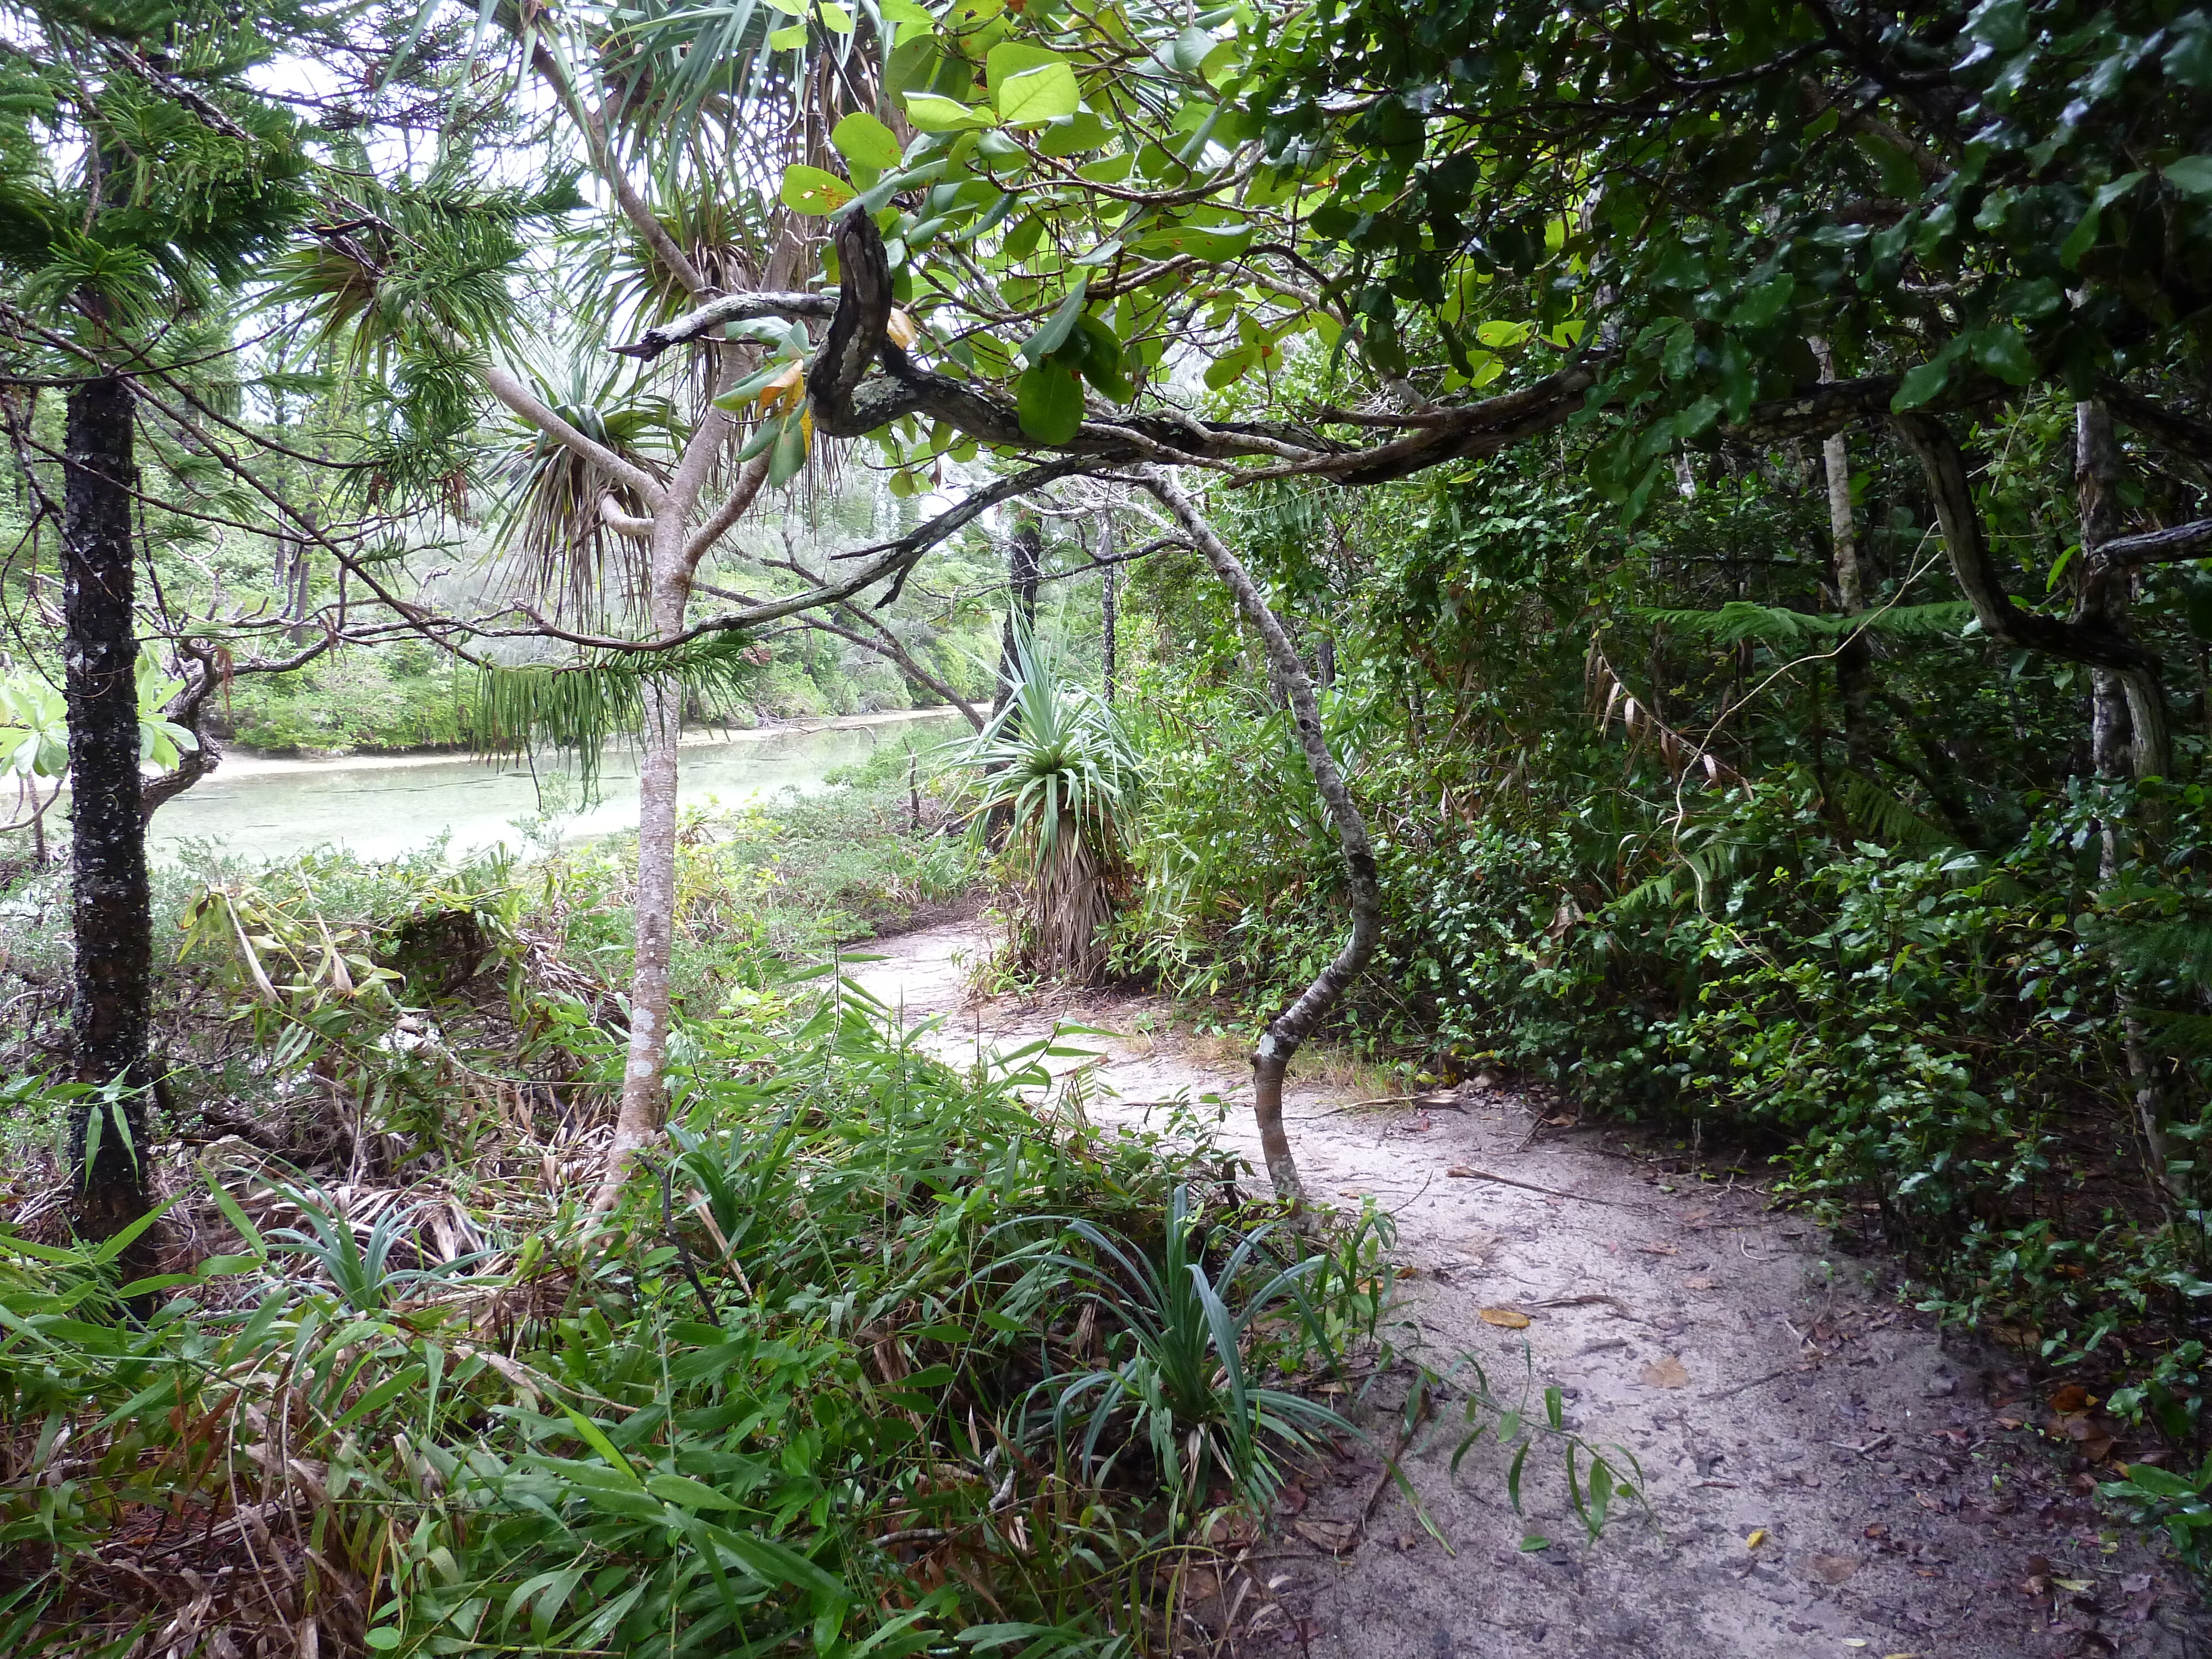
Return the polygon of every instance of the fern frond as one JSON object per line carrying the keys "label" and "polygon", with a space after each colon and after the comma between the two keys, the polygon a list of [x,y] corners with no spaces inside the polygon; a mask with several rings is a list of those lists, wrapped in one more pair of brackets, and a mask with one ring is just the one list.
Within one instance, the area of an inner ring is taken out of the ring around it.
{"label": "fern frond", "polygon": [[1929,639],[1955,636],[1971,615],[1971,607],[1963,601],[1892,606],[1851,615],[1802,612],[1745,601],[1731,601],[1716,611],[1639,608],[1632,613],[1640,619],[1725,646],[1752,641],[1777,644],[1798,644],[1840,639],[1859,631],[1891,637]]}
{"label": "fern frond", "polygon": [[1914,852],[1932,853],[1957,846],[1956,837],[1917,812],[1895,794],[1856,773],[1844,773],[1838,793],[1851,823],[1871,838]]}

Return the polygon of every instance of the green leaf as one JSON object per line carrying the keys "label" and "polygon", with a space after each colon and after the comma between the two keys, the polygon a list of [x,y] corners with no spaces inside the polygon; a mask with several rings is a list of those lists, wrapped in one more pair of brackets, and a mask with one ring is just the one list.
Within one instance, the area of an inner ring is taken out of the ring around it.
{"label": "green leaf", "polygon": [[1033,365],[1020,376],[1016,384],[1017,404],[1019,423],[1026,434],[1044,445],[1061,445],[1072,441],[1081,423],[1085,409],[1080,383],[1074,374],[1057,362],[1048,361]]}
{"label": "green leaf", "polygon": [[1085,271],[1045,324],[1020,348],[1023,356],[1033,364],[1060,350],[1084,311],[1089,276]]}
{"label": "green leaf", "polygon": [[556,1401],[584,1442],[605,1461],[614,1474],[634,1487],[640,1484],[633,1468],[598,1425],[564,1402]]}
{"label": "green leaf", "polygon": [[825,27],[833,33],[850,36],[854,31],[854,21],[850,11],[843,5],[834,3],[832,0],[824,0],[819,8],[819,14]]}
{"label": "green leaf", "polygon": [[908,120],[918,131],[925,132],[947,132],[983,128],[991,125],[989,118],[956,100],[931,93],[908,93],[904,99]]}
{"label": "green leaf", "polygon": [[688,1510],[737,1509],[742,1507],[738,1501],[702,1482],[673,1474],[657,1474],[647,1478],[644,1488],[653,1496]]}
{"label": "green leaf", "polygon": [[[155,1207],[141,1215],[101,1243],[95,1255],[95,1261],[104,1263],[116,1260],[142,1235],[180,1200],[182,1194],[176,1194]],[[96,1108],[94,1116],[100,1115]]]}
{"label": "green leaf", "polygon": [[2162,177],[2177,188],[2192,195],[2212,196],[2212,156],[2195,155],[2175,161],[2160,169]]}
{"label": "green leaf", "polygon": [[1250,245],[1255,228],[1249,224],[1229,229],[1182,226],[1154,233],[1137,244],[1134,252],[1153,258],[1185,255],[1208,264],[1239,258]]}
{"label": "green leaf", "polygon": [[1945,358],[1941,358],[1917,365],[1905,374],[1891,405],[1893,411],[1901,412],[1920,407],[1940,395],[1948,386],[1949,380],[1949,363]]}
{"label": "green leaf", "polygon": [[842,118],[830,135],[834,146],[854,168],[867,167],[878,175],[898,167],[903,158],[901,146],[890,128],[874,115],[857,110]]}
{"label": "green leaf", "polygon": [[1220,390],[1241,379],[1258,361],[1258,353],[1255,348],[1243,345],[1225,354],[1208,365],[1204,375],[1204,382],[1210,390]]}
{"label": "green leaf", "polygon": [[773,31],[767,36],[767,45],[773,50],[781,51],[796,50],[804,47],[807,40],[807,31],[804,25],[793,25]]}
{"label": "green leaf", "polygon": [[1123,344],[1111,325],[1100,318],[1087,312],[1077,319],[1077,331],[1071,338],[1071,349],[1062,352],[1063,361],[1073,355],[1073,349],[1080,349],[1082,360],[1077,365],[1083,377],[1104,396],[1117,403],[1127,404],[1133,394],[1122,368]]}
{"label": "green leaf", "polygon": [[743,411],[755,401],[769,385],[786,373],[790,365],[787,360],[775,360],[712,401],[715,407],[729,411]]}
{"label": "green leaf", "polygon": [[795,414],[785,417],[770,457],[768,482],[771,488],[779,488],[787,483],[803,469],[807,457],[806,434],[801,418]]}
{"label": "green leaf", "polygon": [[848,182],[823,169],[795,163],[786,169],[780,191],[780,201],[797,213],[811,216],[828,216],[854,200],[856,192]]}
{"label": "green leaf", "polygon": [[709,1527],[707,1534],[716,1544],[733,1554],[750,1575],[767,1584],[795,1584],[828,1597],[842,1600],[848,1595],[845,1583],[786,1545],[746,1532]]}
{"label": "green leaf", "polygon": [[929,12],[912,0],[879,0],[878,9],[884,21],[927,29],[934,28],[935,20]]}
{"label": "green leaf", "polygon": [[1989,372],[2011,385],[2025,385],[2033,378],[2036,366],[2024,335],[2009,324],[1992,324],[1976,332],[1971,350],[1974,361]]}
{"label": "green leaf", "polygon": [[1063,157],[1103,149],[1109,141],[1112,133],[1102,118],[1091,111],[1079,109],[1071,116],[1056,119],[1043,128],[1037,139],[1037,149],[1047,156]]}
{"label": "green leaf", "polygon": [[1044,48],[1014,43],[1004,43],[991,49],[987,59],[987,81],[992,100],[1001,118],[1011,126],[1042,126],[1054,120],[1075,115],[1081,104],[1081,94],[1073,70],[1059,54]]}

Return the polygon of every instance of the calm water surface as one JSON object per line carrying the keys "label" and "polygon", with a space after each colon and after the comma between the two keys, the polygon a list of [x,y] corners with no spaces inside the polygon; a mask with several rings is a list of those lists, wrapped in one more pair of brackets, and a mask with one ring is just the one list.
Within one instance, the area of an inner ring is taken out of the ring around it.
{"label": "calm water surface", "polygon": [[[186,842],[207,842],[230,856],[273,860],[319,846],[342,847],[365,858],[387,858],[423,847],[445,836],[453,852],[527,844],[516,823],[541,811],[537,783],[528,766],[441,757],[401,762],[288,762],[279,769],[218,772],[158,811],[151,828],[149,851],[160,860]],[[884,722],[781,727],[718,741],[687,744],[683,751],[680,802],[737,807],[790,789],[815,793],[832,769],[865,760],[881,748],[926,750],[967,730],[954,712]],[[563,840],[586,838],[635,826],[637,778],[634,753],[610,750],[601,769],[599,804],[561,823]],[[541,774],[562,766],[555,758],[538,763]]]}

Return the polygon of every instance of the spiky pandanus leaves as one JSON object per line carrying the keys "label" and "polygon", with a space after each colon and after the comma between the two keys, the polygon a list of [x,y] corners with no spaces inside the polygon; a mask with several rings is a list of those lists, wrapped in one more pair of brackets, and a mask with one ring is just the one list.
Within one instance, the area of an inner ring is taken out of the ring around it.
{"label": "spiky pandanus leaves", "polygon": [[571,755],[586,793],[592,791],[604,749],[611,738],[634,735],[643,726],[647,681],[665,676],[683,686],[685,702],[718,711],[738,706],[756,663],[751,648],[741,635],[719,634],[683,649],[658,653],[617,652],[596,653],[577,663],[558,666],[489,667],[480,669],[471,738],[477,752],[489,756],[517,756],[543,744]]}
{"label": "spiky pandanus leaves", "polygon": [[[623,608],[642,610],[647,588],[646,542],[611,528],[601,509],[608,502],[634,519],[647,515],[650,505],[599,465],[536,428],[522,425],[504,468],[508,481],[498,545],[519,556],[526,586],[576,617],[603,620]],[[580,357],[569,363],[565,386],[533,369],[534,389],[556,415],[583,434],[656,476],[682,442],[684,424],[669,400],[623,387],[619,368],[593,385]]]}
{"label": "spiky pandanus leaves", "polygon": [[1018,874],[1027,908],[1021,954],[1026,967],[1073,982],[1095,981],[1105,965],[1103,929],[1112,916],[1114,889],[1125,878],[1127,829],[1139,797],[1140,777],[1138,756],[1111,708],[1084,687],[1061,678],[1057,665],[1028,637],[1017,635],[1013,677],[1007,702],[965,748],[965,758],[982,774],[982,796],[975,821],[980,824],[994,811],[1004,808],[1012,821],[1007,850]]}

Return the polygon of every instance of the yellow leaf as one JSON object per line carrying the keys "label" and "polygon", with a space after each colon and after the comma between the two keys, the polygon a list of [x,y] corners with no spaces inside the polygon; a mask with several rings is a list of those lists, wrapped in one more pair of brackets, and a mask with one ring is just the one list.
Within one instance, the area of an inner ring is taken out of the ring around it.
{"label": "yellow leaf", "polygon": [[886,333],[890,341],[903,349],[911,349],[919,339],[921,331],[914,319],[902,309],[894,308],[890,313],[886,325]]}
{"label": "yellow leaf", "polygon": [[1525,1328],[1532,1325],[1530,1316],[1515,1310],[1504,1308],[1486,1308],[1480,1310],[1479,1316],[1483,1322],[1496,1327],[1515,1329]]}
{"label": "yellow leaf", "polygon": [[1764,1528],[1753,1529],[1746,1540],[1747,1548],[1755,1550],[1761,1547],[1769,1538],[1769,1532]]}
{"label": "yellow leaf", "polygon": [[765,410],[789,409],[805,395],[802,375],[803,362],[795,361],[759,392],[757,400]]}

